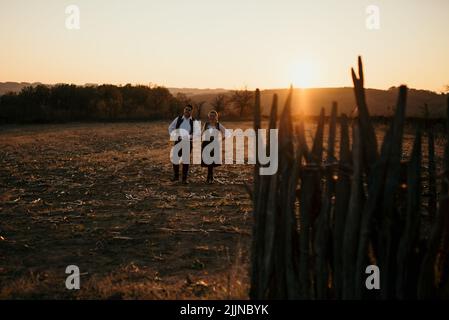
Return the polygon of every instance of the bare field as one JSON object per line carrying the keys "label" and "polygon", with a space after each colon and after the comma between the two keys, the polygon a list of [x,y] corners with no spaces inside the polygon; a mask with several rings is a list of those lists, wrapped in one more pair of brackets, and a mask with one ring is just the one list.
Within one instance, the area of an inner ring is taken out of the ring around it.
{"label": "bare field", "polygon": [[[248,275],[251,235],[251,202],[243,183],[252,184],[252,166],[226,165],[216,169],[217,182],[212,185],[205,184],[206,169],[194,164],[190,171],[190,184],[186,186],[171,182],[172,170],[169,155],[171,144],[168,140],[167,122],[102,124],[101,123],[0,127],[0,298],[69,299],[248,299],[249,279]],[[82,274],[80,290],[70,291],[65,288],[66,266],[78,265]],[[404,160],[408,157],[413,141],[414,128],[409,127],[404,134]],[[436,137],[437,164],[440,169],[444,139]],[[251,122],[227,122],[227,128],[250,128]],[[314,125],[308,125],[305,132],[310,147],[313,139]],[[385,132],[385,125],[376,128],[380,144]],[[428,158],[424,155],[424,167]]]}
{"label": "bare field", "polygon": [[[216,170],[217,183],[210,185],[205,184],[205,169],[196,164],[190,168],[190,185],[184,186],[170,182],[172,168],[169,159],[170,144],[165,122],[147,123],[87,124],[49,125],[11,127],[1,128],[0,136],[0,298],[60,298],[67,299],[90,298],[110,299],[247,298],[251,211],[250,199],[243,186],[243,181],[251,183],[251,166],[222,166]],[[70,291],[65,288],[65,267],[72,264],[79,266],[81,274],[81,290]]]}

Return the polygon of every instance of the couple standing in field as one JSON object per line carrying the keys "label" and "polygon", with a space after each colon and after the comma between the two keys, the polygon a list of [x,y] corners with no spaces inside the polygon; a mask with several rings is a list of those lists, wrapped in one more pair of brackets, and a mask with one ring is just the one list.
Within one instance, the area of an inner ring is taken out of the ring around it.
{"label": "couple standing in field", "polygon": [[[187,133],[183,138],[190,140],[190,153],[192,153],[192,142],[194,131],[194,122],[195,120],[192,116],[193,108],[191,105],[187,105],[184,109],[183,114],[173,120],[168,129],[170,137],[174,134],[177,129]],[[214,141],[213,131],[218,130],[224,138],[227,129],[218,121],[218,111],[213,110],[208,113],[208,118],[202,129],[201,136],[207,132],[209,137],[210,138],[201,142],[201,150],[203,151],[206,146]],[[222,164],[214,161],[212,163],[206,164],[202,155],[201,164],[202,167],[207,167],[208,173],[206,183],[210,184],[214,182],[213,172],[214,168]],[[189,165],[190,161],[186,163],[182,163],[182,184],[188,184],[187,177],[188,179]],[[172,181],[176,182],[179,181],[180,175],[180,166],[179,162],[173,162],[173,167],[174,175]],[[182,141],[183,137],[178,137],[174,144],[176,145]],[[182,149],[180,149],[178,153],[178,157],[182,157]],[[210,154],[210,157],[214,158],[213,149]],[[190,154],[187,158],[190,160]]]}

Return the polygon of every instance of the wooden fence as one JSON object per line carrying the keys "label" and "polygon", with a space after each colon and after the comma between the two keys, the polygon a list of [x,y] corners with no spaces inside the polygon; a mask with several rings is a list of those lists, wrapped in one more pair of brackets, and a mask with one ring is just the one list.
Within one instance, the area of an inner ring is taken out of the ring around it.
{"label": "wooden fence", "polygon": [[[405,86],[400,87],[395,114],[379,149],[374,127],[371,121],[365,97],[363,69],[361,58],[358,60],[358,75],[352,69],[357,115],[350,118],[343,114],[339,118],[336,102],[332,108],[329,123],[329,132],[326,151],[324,147],[325,113],[321,111],[312,147],[307,145],[303,120],[293,123],[291,115],[292,89],[278,122],[277,96],[273,98],[269,128],[275,129],[279,121],[279,164],[277,174],[270,176],[259,176],[259,165],[255,165],[254,186],[251,192],[254,206],[254,221],[251,266],[251,283],[250,298],[255,299],[426,299],[449,298],[449,139],[449,119],[446,125],[446,141],[443,167],[437,172],[434,137],[430,126],[417,127],[413,146],[408,162],[402,159],[407,91]],[[380,271],[380,289],[368,290],[364,282],[368,276],[365,271],[368,265],[377,265]],[[260,103],[260,92],[256,91],[254,129],[261,128]],[[423,132],[427,132],[428,165],[423,167]],[[422,207],[424,183],[428,185],[428,204],[424,213]],[[337,126],[340,126],[338,156],[336,150]]]}

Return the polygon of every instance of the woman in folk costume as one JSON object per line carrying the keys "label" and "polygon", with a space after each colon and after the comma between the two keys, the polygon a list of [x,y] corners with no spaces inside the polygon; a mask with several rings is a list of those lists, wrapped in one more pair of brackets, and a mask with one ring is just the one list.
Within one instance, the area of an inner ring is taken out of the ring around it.
{"label": "woman in folk costume", "polygon": [[[218,147],[212,149],[209,153],[206,150],[206,154],[203,154],[204,149],[210,144],[214,142],[214,139],[220,131],[221,135],[221,139],[225,138],[226,134],[226,129],[218,120],[218,115],[217,111],[213,110],[208,113],[208,120],[205,124],[203,128],[203,132],[202,153],[202,167],[208,167],[207,183],[213,183],[214,179],[213,174],[214,167],[221,166],[221,154],[216,156],[214,150],[221,152],[221,140],[215,145]],[[205,161],[205,156],[212,160],[211,164],[210,161]],[[216,161],[216,158],[219,156],[220,161]]]}

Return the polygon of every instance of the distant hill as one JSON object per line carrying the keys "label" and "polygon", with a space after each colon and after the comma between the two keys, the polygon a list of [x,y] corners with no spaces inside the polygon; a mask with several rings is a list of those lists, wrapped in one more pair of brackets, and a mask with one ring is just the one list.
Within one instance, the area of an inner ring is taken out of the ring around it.
{"label": "distant hill", "polygon": [[175,95],[179,93],[185,94],[188,98],[189,97],[197,95],[210,95],[208,94],[215,95],[229,92],[229,90],[220,88],[212,89],[208,89],[188,88],[166,88],[174,95]]}
{"label": "distant hill", "polygon": [[19,82],[21,83],[15,82],[0,82],[0,95],[2,95],[9,92],[18,92],[22,90],[22,88],[29,86],[36,86],[42,83],[35,82],[37,83]]}
{"label": "distant hill", "polygon": [[[339,108],[339,113],[351,114],[355,107],[355,101],[353,88],[345,87],[347,88],[327,88],[305,89],[295,89],[293,97],[293,112],[298,113],[302,110],[307,115],[318,115],[323,106],[328,116],[333,101],[337,101]],[[411,89],[408,92],[408,99],[407,116],[420,117],[423,115],[423,107],[426,103],[429,106],[430,116],[436,118],[445,117],[446,111],[446,96],[431,91]],[[388,90],[366,89],[366,94],[367,102],[371,115],[382,116],[388,116],[392,114],[395,107],[398,93],[398,88],[392,88]],[[262,111],[265,115],[269,114],[274,93],[278,94],[280,111],[282,109],[289,89],[271,89],[261,91],[261,101]],[[216,95],[209,93],[201,94],[190,96],[193,101],[205,101],[209,105]],[[225,94],[230,97],[233,91],[229,91]]]}
{"label": "distant hill", "polygon": [[[322,107],[325,107],[326,115],[330,113],[332,101],[336,101],[339,106],[339,111],[349,115],[355,109],[355,100],[353,88],[323,88],[321,89],[315,89],[295,90],[293,98],[294,105],[298,111],[302,107],[306,115],[318,115]],[[423,116],[423,108],[426,103],[430,112],[430,116],[436,118],[445,117],[446,111],[446,96],[429,91],[423,90],[410,89],[408,92],[407,107],[407,116],[415,117],[419,117]],[[398,88],[392,88],[388,90],[366,89],[366,96],[367,102],[371,115],[382,116],[387,116],[392,115],[396,104],[398,93]],[[278,93],[281,108],[285,101],[288,90],[267,90],[262,93],[261,100],[262,105],[266,107],[270,105],[273,94]]]}

